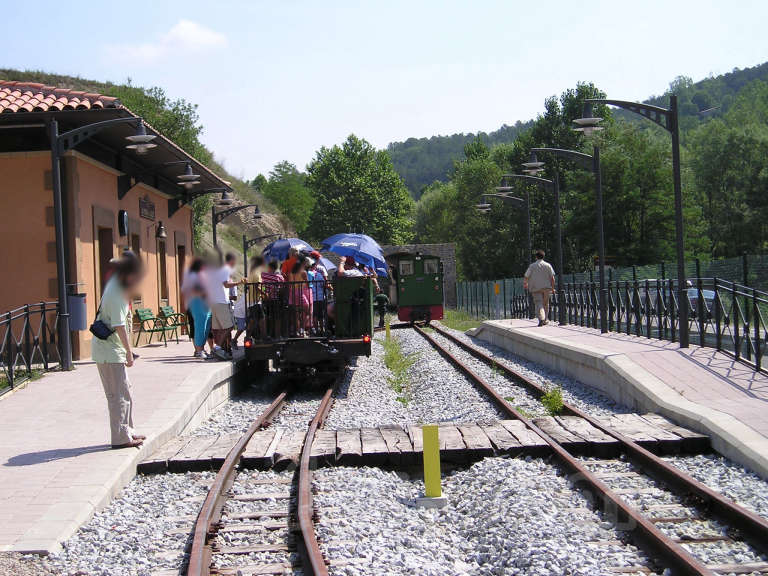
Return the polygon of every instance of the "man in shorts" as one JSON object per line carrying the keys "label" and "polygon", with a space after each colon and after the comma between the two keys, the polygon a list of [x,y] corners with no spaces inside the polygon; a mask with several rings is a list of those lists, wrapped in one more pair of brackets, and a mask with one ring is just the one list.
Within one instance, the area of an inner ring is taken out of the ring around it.
{"label": "man in shorts", "polygon": [[206,273],[207,285],[207,294],[212,316],[211,321],[211,326],[215,344],[214,355],[220,359],[227,360],[231,359],[231,332],[234,326],[234,320],[229,298],[229,288],[238,285],[231,278],[236,262],[235,254],[227,253],[221,266],[210,270]]}

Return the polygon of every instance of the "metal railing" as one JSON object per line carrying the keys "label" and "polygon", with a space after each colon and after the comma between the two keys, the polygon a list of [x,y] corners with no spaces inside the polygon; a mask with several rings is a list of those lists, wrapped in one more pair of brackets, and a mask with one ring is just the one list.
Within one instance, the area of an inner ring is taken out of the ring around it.
{"label": "metal railing", "polygon": [[[768,340],[768,327],[765,320],[768,315],[768,293],[728,280],[714,278],[691,278],[687,293],[689,312],[689,331],[691,344],[714,348],[759,371],[765,372],[764,357]],[[677,342],[679,331],[679,305],[676,280],[647,280],[608,281],[607,315],[609,332]],[[527,295],[522,290],[522,285],[508,292],[507,281],[462,283],[459,288],[459,308],[475,316],[489,319],[512,318],[531,318],[534,314]],[[549,320],[557,320],[560,307],[565,306],[565,323],[599,329],[600,308],[599,303],[599,283],[592,281],[564,283],[563,294],[553,294],[550,300]]]}
{"label": "metal railing", "polygon": [[59,363],[61,353],[57,336],[57,328],[59,317],[58,301],[29,304],[4,313],[0,318],[0,366],[0,396],[20,383],[32,377],[36,370],[48,370]]}

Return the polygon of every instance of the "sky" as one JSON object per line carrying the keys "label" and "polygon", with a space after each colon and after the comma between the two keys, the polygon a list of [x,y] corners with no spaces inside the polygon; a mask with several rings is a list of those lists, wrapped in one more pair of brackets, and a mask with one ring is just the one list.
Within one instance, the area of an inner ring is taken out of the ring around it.
{"label": "sky", "polygon": [[736,0],[557,1],[317,0],[228,1],[158,0],[90,5],[38,0],[32,13],[11,0],[0,0],[0,67],[40,70],[120,83],[130,78],[134,85],[163,87],[169,96],[198,104],[204,142],[234,175],[250,179],[286,159],[303,169],[320,147],[339,144],[352,132],[379,147],[412,137],[494,130],[502,125],[530,119],[542,112],[544,99],[589,80],[614,99],[641,100],[664,91],[678,74],[698,79],[761,63],[768,59],[768,2]]}

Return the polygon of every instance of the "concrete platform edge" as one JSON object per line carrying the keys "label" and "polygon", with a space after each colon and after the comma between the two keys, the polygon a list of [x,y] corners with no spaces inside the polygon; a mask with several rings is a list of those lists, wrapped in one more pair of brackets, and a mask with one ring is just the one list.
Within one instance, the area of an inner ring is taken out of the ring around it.
{"label": "concrete platform edge", "polygon": [[556,338],[538,336],[530,329],[511,328],[497,321],[486,321],[479,327],[466,333],[472,336],[484,340],[531,361],[538,363],[599,390],[614,400],[636,410],[656,412],[680,424],[710,436],[713,448],[723,455],[749,468],[763,478],[768,479],[768,438],[726,413],[691,401],[623,354]]}

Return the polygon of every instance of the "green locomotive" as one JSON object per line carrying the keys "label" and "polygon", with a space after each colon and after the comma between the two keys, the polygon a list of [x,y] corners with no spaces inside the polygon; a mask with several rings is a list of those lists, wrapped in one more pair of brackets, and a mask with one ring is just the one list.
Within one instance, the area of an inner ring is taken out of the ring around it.
{"label": "green locomotive", "polygon": [[417,252],[393,254],[387,258],[391,265],[393,282],[390,288],[390,299],[392,303],[397,305],[398,317],[401,321],[412,322],[438,320],[443,318],[444,293],[443,282],[443,264],[438,256],[425,255]]}

